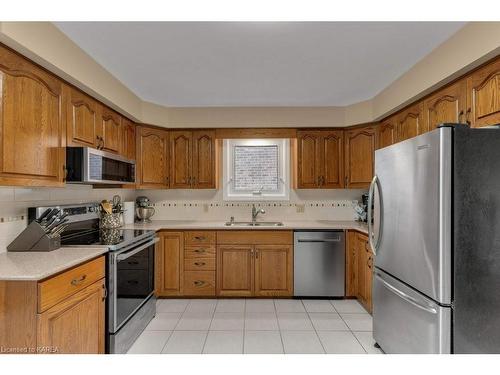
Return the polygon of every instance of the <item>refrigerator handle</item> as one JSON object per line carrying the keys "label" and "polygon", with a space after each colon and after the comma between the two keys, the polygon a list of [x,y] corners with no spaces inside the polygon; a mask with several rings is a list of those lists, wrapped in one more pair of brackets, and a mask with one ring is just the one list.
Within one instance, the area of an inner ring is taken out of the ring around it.
{"label": "refrigerator handle", "polygon": [[[380,185],[379,180],[377,175],[375,175],[372,180],[370,184],[369,190],[368,205],[367,210],[368,232],[369,243],[372,250],[375,256],[377,255],[377,249],[380,239],[379,235],[375,244],[374,242],[374,238],[372,218],[372,210],[374,195],[375,186],[377,186],[379,193],[379,198],[381,204],[381,198]],[[379,234],[382,229],[382,205],[380,204],[380,213]]]}

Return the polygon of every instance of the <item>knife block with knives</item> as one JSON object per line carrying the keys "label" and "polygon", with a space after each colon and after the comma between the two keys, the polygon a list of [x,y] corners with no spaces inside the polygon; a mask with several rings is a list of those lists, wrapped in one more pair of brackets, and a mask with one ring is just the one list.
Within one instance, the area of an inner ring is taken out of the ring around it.
{"label": "knife block with knives", "polygon": [[7,246],[7,250],[13,252],[35,251],[44,252],[48,252],[61,248],[61,239],[60,235],[66,227],[69,220],[66,218],[67,214],[63,214],[59,209],[49,209],[37,219],[32,221],[23,232],[22,232]]}

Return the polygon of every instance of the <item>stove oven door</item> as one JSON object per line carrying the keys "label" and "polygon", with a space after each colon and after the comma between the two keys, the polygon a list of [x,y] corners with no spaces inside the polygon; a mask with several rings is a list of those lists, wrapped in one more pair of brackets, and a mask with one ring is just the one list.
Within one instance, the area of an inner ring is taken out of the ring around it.
{"label": "stove oven door", "polygon": [[120,251],[110,253],[109,264],[109,329],[110,333],[116,333],[152,295],[154,291],[154,252],[155,244],[158,240],[156,237],[140,244],[135,244],[129,248],[124,249]]}

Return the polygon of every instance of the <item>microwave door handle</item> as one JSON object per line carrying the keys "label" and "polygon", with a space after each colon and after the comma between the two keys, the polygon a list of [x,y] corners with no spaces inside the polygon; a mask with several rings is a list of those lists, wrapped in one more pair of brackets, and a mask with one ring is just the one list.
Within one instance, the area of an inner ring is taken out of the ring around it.
{"label": "microwave door handle", "polygon": [[[368,232],[369,243],[372,250],[375,256],[377,255],[378,247],[380,240],[380,234],[382,230],[383,224],[383,213],[382,200],[379,177],[375,175],[372,180],[369,188],[368,205],[367,210]],[[374,198],[375,186],[378,190],[379,204],[380,215],[379,213],[379,228],[377,240],[378,241],[374,242],[373,223],[372,222],[373,218],[372,213],[372,209]]]}
{"label": "microwave door handle", "polygon": [[120,261],[124,260],[134,255],[148,247],[152,245],[153,245],[159,241],[159,237],[155,237],[155,238],[132,250],[131,251],[122,253],[117,256],[117,260]]}

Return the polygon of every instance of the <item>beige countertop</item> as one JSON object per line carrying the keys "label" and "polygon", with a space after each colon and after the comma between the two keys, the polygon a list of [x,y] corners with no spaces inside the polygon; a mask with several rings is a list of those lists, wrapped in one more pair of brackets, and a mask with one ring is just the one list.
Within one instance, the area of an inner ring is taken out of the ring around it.
{"label": "beige countertop", "polygon": [[[108,251],[106,247],[64,247],[51,252],[6,252],[0,253],[0,280],[14,280],[35,281],[43,279],[94,258]],[[264,227],[225,226],[223,221],[156,220],[155,220],[150,223],[142,224],[138,223],[126,225],[122,229],[176,230],[295,230],[320,229],[328,230],[337,229],[349,229],[367,233],[367,227],[366,223],[351,221],[330,221],[326,220],[310,221],[283,221],[284,225],[276,227],[272,226]]]}
{"label": "beige countertop", "polygon": [[109,250],[105,247],[88,247],[84,248],[72,247],[64,247],[50,252],[6,252],[0,253],[0,280],[37,281],[53,275],[101,255]]}
{"label": "beige countertop", "polygon": [[125,229],[139,229],[162,230],[248,230],[296,230],[319,229],[329,230],[334,229],[350,229],[359,231],[368,234],[367,223],[352,221],[332,221],[328,220],[306,221],[283,221],[284,226],[258,226],[254,227],[240,226],[225,226],[225,221],[206,221],[184,220],[153,220],[149,223],[144,224],[140,223],[129,224],[122,227]]}

